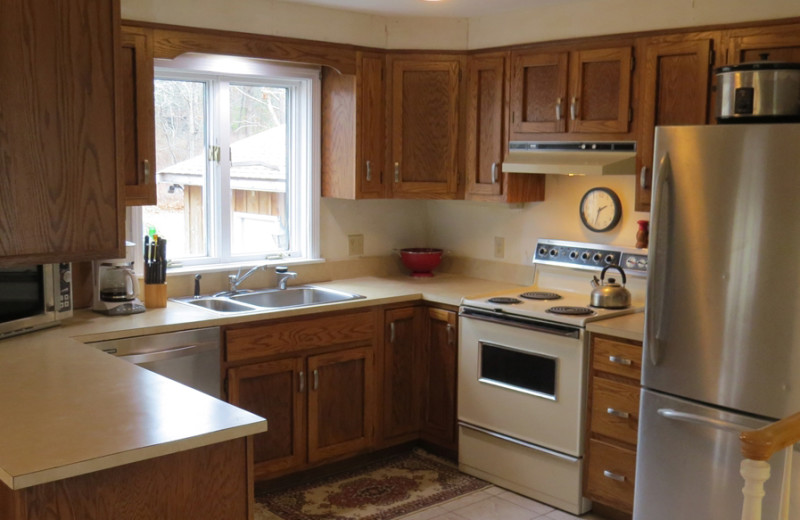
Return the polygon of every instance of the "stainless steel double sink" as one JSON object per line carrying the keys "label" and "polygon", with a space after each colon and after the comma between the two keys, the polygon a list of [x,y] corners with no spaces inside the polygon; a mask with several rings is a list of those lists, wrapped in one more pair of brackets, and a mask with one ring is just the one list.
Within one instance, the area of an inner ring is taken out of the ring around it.
{"label": "stainless steel double sink", "polygon": [[205,309],[220,314],[240,314],[261,312],[280,309],[315,305],[360,299],[365,296],[314,286],[296,286],[285,289],[275,289],[238,292],[234,294],[228,294],[208,296],[173,298],[172,301]]}

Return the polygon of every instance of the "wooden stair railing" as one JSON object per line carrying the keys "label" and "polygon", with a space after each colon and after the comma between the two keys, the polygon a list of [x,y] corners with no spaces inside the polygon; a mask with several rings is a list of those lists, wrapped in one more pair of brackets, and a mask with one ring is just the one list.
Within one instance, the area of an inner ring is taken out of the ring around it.
{"label": "wooden stair railing", "polygon": [[742,511],[742,520],[761,520],[761,505],[764,494],[764,482],[770,477],[770,466],[767,461],[777,452],[786,449],[783,479],[781,491],[781,504],[779,520],[788,520],[792,450],[791,446],[800,441],[800,412],[757,430],[744,431],[740,435],[741,451],[744,458],[741,464],[740,472],[745,481],[743,490],[744,500]]}

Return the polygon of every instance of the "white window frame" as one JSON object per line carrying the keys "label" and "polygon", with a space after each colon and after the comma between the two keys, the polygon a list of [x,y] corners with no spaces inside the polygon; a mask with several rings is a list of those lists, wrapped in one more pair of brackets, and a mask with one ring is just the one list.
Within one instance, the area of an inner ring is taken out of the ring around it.
{"label": "white window frame", "polygon": [[[320,260],[319,207],[320,203],[321,95],[320,69],[316,67],[273,62],[258,59],[190,53],[171,60],[155,59],[155,79],[174,79],[206,82],[209,86],[207,103],[208,133],[207,142],[213,143],[224,151],[229,149],[228,135],[213,135],[214,127],[230,128],[229,114],[219,108],[226,105],[215,100],[222,95],[217,87],[222,83],[251,84],[268,84],[287,87],[298,95],[290,95],[287,102],[292,104],[291,110],[303,124],[290,125],[287,143],[294,157],[289,161],[292,171],[287,171],[287,206],[288,218],[291,223],[289,241],[291,248],[286,255],[261,254],[231,256],[230,242],[222,239],[216,234],[230,228],[232,215],[229,175],[220,175],[224,166],[230,172],[230,156],[223,152],[218,163],[210,161],[207,177],[206,219],[208,246],[208,256],[178,259],[181,263],[170,267],[169,272],[191,271],[196,272],[263,263],[295,263]],[[143,257],[142,239],[144,235],[141,207],[135,207],[130,210],[131,228],[135,244],[135,260]],[[137,271],[141,272],[141,262],[136,261]]]}

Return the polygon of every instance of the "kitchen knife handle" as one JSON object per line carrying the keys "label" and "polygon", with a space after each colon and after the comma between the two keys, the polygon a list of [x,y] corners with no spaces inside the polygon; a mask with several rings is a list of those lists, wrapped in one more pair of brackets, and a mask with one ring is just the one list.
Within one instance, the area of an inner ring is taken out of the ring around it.
{"label": "kitchen knife handle", "polygon": [[624,482],[626,479],[626,477],[622,475],[606,470],[603,471],[603,476],[619,482]]}
{"label": "kitchen knife handle", "polygon": [[305,387],[305,375],[303,371],[300,371],[298,375],[299,377],[299,390],[298,390],[300,393],[304,391]]}
{"label": "kitchen knife handle", "polygon": [[497,175],[497,168],[498,164],[497,162],[493,162],[491,166],[491,183],[493,184],[497,183],[498,178]]}
{"label": "kitchen knife handle", "polygon": [[366,164],[366,180],[367,182],[371,182],[372,178],[372,174],[371,161],[367,159]]}
{"label": "kitchen knife handle", "polygon": [[560,96],[556,101],[555,107],[556,117],[556,121],[560,121],[562,118],[562,99]]}
{"label": "kitchen knife handle", "polygon": [[394,182],[399,184],[400,180],[400,163],[395,161],[394,166]]}

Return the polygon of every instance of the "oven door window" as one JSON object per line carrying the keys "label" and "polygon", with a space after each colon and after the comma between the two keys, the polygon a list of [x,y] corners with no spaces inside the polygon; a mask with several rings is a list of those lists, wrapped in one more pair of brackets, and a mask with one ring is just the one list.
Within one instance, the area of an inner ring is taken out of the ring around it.
{"label": "oven door window", "polygon": [[480,368],[479,375],[479,382],[490,384],[552,400],[556,400],[556,382],[557,362],[556,358],[535,353],[518,350],[487,343],[481,341],[479,357]]}

